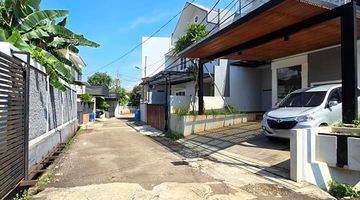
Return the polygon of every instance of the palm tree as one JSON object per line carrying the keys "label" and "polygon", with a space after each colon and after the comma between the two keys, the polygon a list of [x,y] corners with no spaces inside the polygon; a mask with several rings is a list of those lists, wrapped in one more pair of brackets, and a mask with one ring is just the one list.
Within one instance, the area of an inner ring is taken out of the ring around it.
{"label": "palm tree", "polygon": [[80,52],[77,47],[78,46],[100,47],[97,43],[87,40],[83,35],[75,34],[64,26],[66,26],[68,11],[64,10],[40,10],[40,4],[41,0],[0,0],[0,41],[6,41],[12,43],[13,45],[21,50],[29,52],[34,60],[38,62],[44,66],[49,76],[51,85],[61,90],[66,90],[61,80],[70,83],[74,82],[74,78],[71,74],[71,69],[73,69],[80,73],[81,73],[79,66],[71,60],[65,57],[61,50],[66,49],[76,53]]}

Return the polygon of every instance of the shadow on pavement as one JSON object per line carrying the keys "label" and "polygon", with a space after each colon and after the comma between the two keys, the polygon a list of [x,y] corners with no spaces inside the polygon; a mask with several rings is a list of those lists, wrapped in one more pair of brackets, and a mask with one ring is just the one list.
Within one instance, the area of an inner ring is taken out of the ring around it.
{"label": "shadow on pavement", "polygon": [[270,140],[261,134],[259,123],[255,123],[249,122],[241,125],[229,127],[217,130],[209,131],[203,133],[199,135],[192,135],[182,140],[174,141],[164,137],[150,137],[155,141],[175,153],[186,159],[193,159],[197,158],[210,159],[214,162],[214,159],[208,157],[215,154],[231,157],[231,161],[240,157],[239,161],[229,162],[228,160],[224,161],[216,160],[216,162],[234,166],[245,165],[240,160],[245,159],[251,163],[255,163],[254,166],[261,168],[274,173],[280,172],[276,174],[289,179],[290,168],[289,140]]}

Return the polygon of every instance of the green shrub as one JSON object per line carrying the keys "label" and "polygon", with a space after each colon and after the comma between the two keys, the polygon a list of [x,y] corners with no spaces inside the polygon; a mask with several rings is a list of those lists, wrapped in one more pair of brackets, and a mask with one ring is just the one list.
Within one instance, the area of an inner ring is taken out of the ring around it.
{"label": "green shrub", "polygon": [[81,101],[85,103],[89,103],[93,102],[93,96],[88,93],[86,93],[81,96]]}
{"label": "green shrub", "polygon": [[345,198],[343,197],[355,198],[359,197],[360,193],[353,188],[354,187],[348,184],[339,183],[333,180],[329,182],[329,188],[330,186],[329,192],[332,196],[338,199]]}
{"label": "green shrub", "polygon": [[169,132],[168,130],[165,134],[165,138],[166,137],[174,141],[184,138],[185,137],[181,134],[173,132],[169,130]]}
{"label": "green shrub", "polygon": [[353,123],[356,128],[360,128],[360,119],[357,119],[353,121]]}
{"label": "green shrub", "polygon": [[185,116],[189,115],[189,110],[185,109],[176,109],[174,113],[175,115],[180,116]]}

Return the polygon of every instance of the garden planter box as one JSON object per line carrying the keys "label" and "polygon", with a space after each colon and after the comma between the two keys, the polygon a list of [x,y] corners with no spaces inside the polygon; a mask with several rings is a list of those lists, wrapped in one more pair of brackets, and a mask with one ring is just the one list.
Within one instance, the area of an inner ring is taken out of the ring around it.
{"label": "garden planter box", "polygon": [[337,167],[336,162],[337,164],[337,145],[339,141],[339,136],[345,136],[347,140],[347,151],[348,164],[345,168],[355,171],[360,171],[360,128],[344,127],[330,127],[328,128],[319,128],[317,132],[320,133],[316,137],[316,144],[317,148],[316,155],[316,160],[318,161],[327,163],[327,165],[333,167]]}
{"label": "garden planter box", "polygon": [[176,133],[185,136],[206,131],[234,125],[250,121],[255,121],[256,115],[254,114],[236,114],[234,115],[209,115],[183,116],[171,115],[170,122],[170,127],[171,131]]}
{"label": "garden planter box", "polygon": [[335,134],[350,135],[348,136],[360,137],[360,128],[344,127],[332,127],[331,130],[332,128],[331,132]]}

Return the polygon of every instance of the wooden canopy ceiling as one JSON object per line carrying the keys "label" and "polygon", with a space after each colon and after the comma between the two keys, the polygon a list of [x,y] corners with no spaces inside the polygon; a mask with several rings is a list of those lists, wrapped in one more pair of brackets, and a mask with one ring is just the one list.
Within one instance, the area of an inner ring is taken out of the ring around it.
{"label": "wooden canopy ceiling", "polygon": [[[341,39],[341,27],[340,18],[335,18],[301,30],[292,33],[284,37],[280,37],[250,46],[245,45],[266,35],[295,25],[318,15],[325,13],[331,9],[295,0],[271,0],[247,15],[237,20],[228,26],[185,50],[182,54],[184,57],[193,58],[214,59],[219,57],[236,60],[256,60],[260,61],[271,60],[292,55],[339,44]],[[236,47],[243,45],[242,49],[236,52]],[[358,22],[358,31],[360,28],[360,22]]]}

